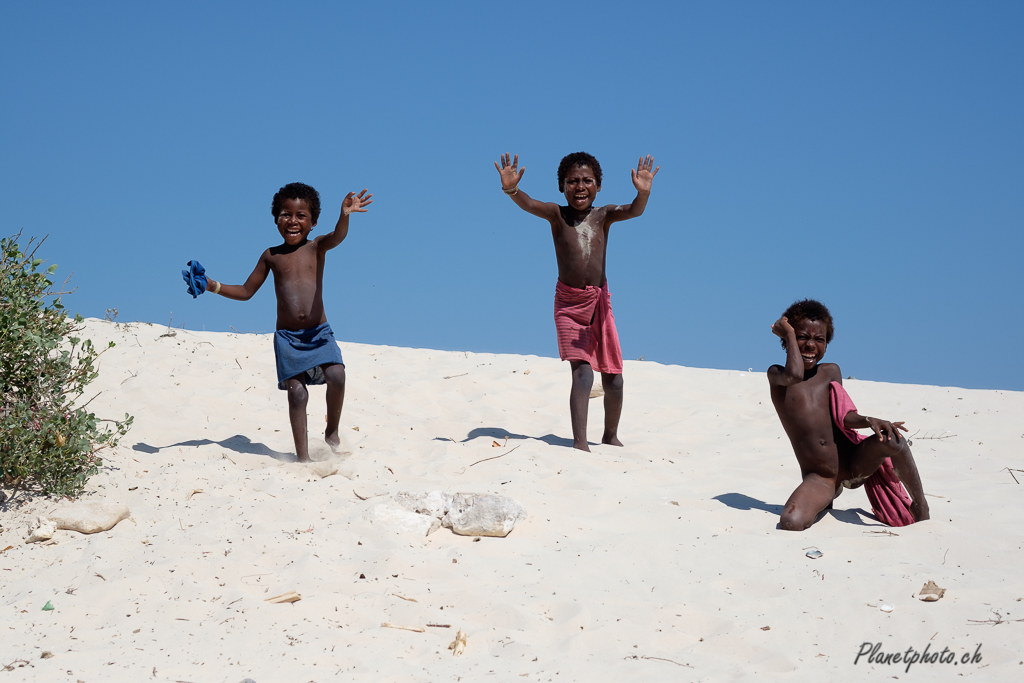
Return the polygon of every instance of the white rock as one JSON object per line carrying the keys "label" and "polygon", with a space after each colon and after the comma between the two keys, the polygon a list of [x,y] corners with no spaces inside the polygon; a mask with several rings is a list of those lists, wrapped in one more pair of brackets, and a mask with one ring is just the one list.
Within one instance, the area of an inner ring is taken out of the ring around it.
{"label": "white rock", "polygon": [[125,505],[121,504],[98,502],[81,502],[59,508],[48,515],[59,529],[71,530],[86,534],[90,534],[108,530],[124,519],[130,517],[130,509]]}
{"label": "white rock", "polygon": [[526,511],[518,501],[502,496],[490,494],[456,493],[449,510],[442,520],[441,524],[459,535],[504,537],[513,529],[517,522],[526,518]]}
{"label": "white rock", "polygon": [[440,528],[440,521],[434,517],[416,513],[398,505],[392,501],[383,503],[378,503],[370,507],[364,515],[365,519],[375,524],[379,524],[401,532],[419,536],[426,536]]}
{"label": "white rock", "polygon": [[395,495],[395,501],[410,511],[434,517],[440,520],[447,514],[452,505],[454,497],[451,493],[438,491],[430,492],[400,492]]}
{"label": "white rock", "polygon": [[57,527],[52,521],[44,517],[36,517],[30,525],[28,529],[29,533],[26,539],[25,543],[34,543],[51,539],[55,533]]}

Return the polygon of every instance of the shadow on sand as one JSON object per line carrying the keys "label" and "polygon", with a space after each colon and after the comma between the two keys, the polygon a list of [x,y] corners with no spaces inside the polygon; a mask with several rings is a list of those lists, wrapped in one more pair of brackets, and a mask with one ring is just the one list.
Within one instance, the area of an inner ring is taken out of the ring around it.
{"label": "shadow on sand", "polygon": [[190,440],[171,444],[164,446],[153,446],[140,442],[131,447],[134,451],[151,454],[156,453],[164,449],[176,447],[195,447],[207,445],[217,445],[239,453],[267,456],[281,462],[295,462],[296,456],[292,453],[278,452],[261,443],[251,441],[248,437],[241,435],[236,435],[220,441],[214,441],[207,439]]}
{"label": "shadow on sand", "polygon": [[[470,431],[465,438],[459,443],[465,443],[478,438],[489,438],[501,441],[506,439],[510,440],[537,440],[553,446],[557,446],[572,447],[573,443],[572,439],[557,436],[552,434],[548,434],[543,436],[531,436],[512,433],[502,428],[492,427],[480,427]],[[435,437],[434,440],[449,441],[450,439],[446,437]]]}
{"label": "shadow on sand", "polygon": [[[725,493],[712,498],[734,509],[741,510],[761,510],[778,516],[782,513],[783,505],[773,505],[740,493]],[[829,514],[838,521],[849,524],[873,527],[887,527],[881,523],[870,513],[860,508],[844,510],[828,509],[822,511],[816,519],[815,523],[819,522],[825,515]]]}

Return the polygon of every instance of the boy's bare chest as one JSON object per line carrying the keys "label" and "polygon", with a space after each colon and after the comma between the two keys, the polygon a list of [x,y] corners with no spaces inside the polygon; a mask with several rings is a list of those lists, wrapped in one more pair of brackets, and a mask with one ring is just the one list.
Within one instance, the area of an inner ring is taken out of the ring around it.
{"label": "boy's bare chest", "polygon": [[586,220],[571,223],[563,219],[558,227],[556,238],[556,246],[573,253],[585,260],[589,260],[593,257],[603,255],[606,247],[606,236],[603,215],[594,215],[598,212],[594,211]]}
{"label": "boy's bare chest", "polygon": [[315,272],[319,263],[317,251],[314,245],[310,244],[299,248],[289,253],[272,254],[269,261],[271,269],[277,276],[283,276],[308,272]]}
{"label": "boy's bare chest", "polygon": [[799,421],[818,421],[823,417],[828,417],[830,397],[829,392],[829,381],[824,373],[819,372],[815,377],[795,385],[787,387],[775,387],[772,393],[773,402],[780,416]]}

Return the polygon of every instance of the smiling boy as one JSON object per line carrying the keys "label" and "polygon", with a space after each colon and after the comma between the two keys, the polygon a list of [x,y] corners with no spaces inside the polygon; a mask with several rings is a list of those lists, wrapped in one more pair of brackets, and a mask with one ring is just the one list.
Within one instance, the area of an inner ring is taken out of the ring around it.
{"label": "smiling boy", "polygon": [[[845,488],[856,488],[868,481],[868,493],[877,516],[883,519],[883,501],[876,506],[876,489],[886,483],[893,487],[893,500],[899,508],[898,496],[908,503],[898,482],[890,475],[885,481],[877,480],[890,469],[886,459],[891,459],[891,468],[908,489],[912,501],[901,521],[886,522],[898,525],[929,519],[929,510],[908,441],[898,432],[907,431],[902,422],[891,422],[858,414],[842,387],[842,377],[838,364],[820,364],[834,333],[833,320],[827,308],[813,299],[795,302],[770,328],[780,338],[787,355],[786,365],[772,365],[767,372],[772,400],[783,427],[789,437],[800,467],[803,481],[788,499],[781,514],[780,529],[801,531],[809,527]],[[852,430],[870,428],[877,438],[863,437]]]}
{"label": "smiling boy", "polygon": [[226,285],[210,279],[206,290],[230,299],[245,301],[250,299],[262,286],[269,273],[273,273],[277,306],[277,322],[274,343],[279,389],[288,391],[289,415],[298,462],[309,462],[306,407],[308,400],[307,384],[327,384],[327,415],[326,442],[334,451],[341,444],[338,430],[345,392],[345,366],[325,313],[322,297],[323,272],[326,252],[338,246],[348,235],[350,213],[366,212],[372,196],[365,189],[357,195],[351,192],[343,199],[341,214],[333,232],[307,239],[320,215],[320,197],[315,189],[302,183],[291,183],[281,188],[274,196],[271,210],[284,243],[263,251],[256,266],[243,285]]}
{"label": "smiling boy", "polygon": [[589,452],[587,436],[588,403],[596,369],[601,372],[604,391],[605,425],[601,443],[622,446],[617,433],[623,398],[622,359],[606,276],[606,254],[609,230],[613,223],[641,216],[647,204],[654,176],[660,167],[654,169],[652,157],[641,158],[636,169],[630,169],[637,196],[631,204],[593,207],[601,188],[602,172],[597,159],[583,151],[563,157],[558,169],[558,184],[568,206],[534,200],[517,187],[526,169],[518,169],[518,155],[511,159],[507,153],[494,165],[499,172],[503,191],[522,209],[550,223],[558,268],[554,312],[560,358],[569,361],[572,373],[570,408],[574,448]]}

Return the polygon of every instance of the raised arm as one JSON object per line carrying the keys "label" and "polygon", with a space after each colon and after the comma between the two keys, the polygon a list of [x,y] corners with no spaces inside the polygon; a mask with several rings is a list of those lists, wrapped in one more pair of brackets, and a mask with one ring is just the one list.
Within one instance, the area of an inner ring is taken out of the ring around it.
{"label": "raised arm", "polygon": [[357,195],[353,192],[349,192],[343,201],[340,216],[333,232],[319,236],[314,240],[318,248],[322,251],[330,250],[337,246],[347,237],[349,226],[349,214],[356,212],[368,212],[368,205],[372,203],[372,194],[367,194],[368,190],[364,189]]}
{"label": "raised arm", "polygon": [[795,330],[789,323],[784,315],[771,326],[772,333],[786,341],[787,361],[785,367],[774,365],[768,369],[768,379],[770,384],[782,386],[790,386],[803,381],[804,371],[804,363],[798,347]]}
{"label": "raised arm", "polygon": [[508,152],[500,158],[501,164],[494,162],[501,178],[502,190],[522,209],[534,215],[550,221],[559,219],[559,208],[557,204],[546,202],[540,202],[531,198],[523,191],[518,188],[518,184],[525,172],[525,168],[518,169],[518,154],[510,160]]}
{"label": "raised arm", "polygon": [[643,214],[647,204],[653,183],[653,179],[661,166],[654,167],[653,157],[649,155],[645,158],[641,156],[636,169],[631,169],[632,182],[637,191],[637,195],[632,203],[611,208],[608,213],[608,223],[615,222],[637,217]]}
{"label": "raised arm", "polygon": [[245,301],[250,299],[260,288],[265,281],[269,273],[269,250],[267,250],[261,256],[256,266],[243,285],[227,285],[208,278],[208,284],[207,291],[235,300]]}

